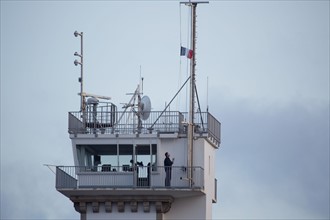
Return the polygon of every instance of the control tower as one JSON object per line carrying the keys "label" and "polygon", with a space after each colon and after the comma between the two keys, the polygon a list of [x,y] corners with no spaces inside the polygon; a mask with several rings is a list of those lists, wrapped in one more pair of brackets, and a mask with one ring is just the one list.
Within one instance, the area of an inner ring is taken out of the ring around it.
{"label": "control tower", "polygon": [[[155,219],[159,220],[174,219],[212,219],[212,203],[217,202],[217,180],[215,176],[215,155],[220,143],[220,122],[209,112],[195,112],[195,78],[194,73],[195,61],[193,53],[191,60],[191,74],[186,82],[190,82],[190,112],[170,111],[166,109],[159,111],[151,111],[151,103],[149,97],[142,94],[140,83],[136,88],[129,103],[125,104],[123,110],[119,111],[116,105],[109,101],[110,97],[100,96],[85,93],[81,85],[81,104],[80,111],[72,111],[68,113],[68,130],[72,145],[74,166],[56,166],[56,189],[71,200],[76,211],[80,213],[80,220],[95,219]],[[197,2],[189,4],[192,10],[192,31],[194,40],[195,13]],[[82,60],[74,63],[81,66],[81,76],[78,81],[83,85],[83,56],[81,47],[81,54],[77,54]],[[171,164],[163,164],[166,155]],[[82,41],[83,33],[75,32],[75,36],[80,36]],[[195,47],[193,39],[191,47],[194,53]]]}

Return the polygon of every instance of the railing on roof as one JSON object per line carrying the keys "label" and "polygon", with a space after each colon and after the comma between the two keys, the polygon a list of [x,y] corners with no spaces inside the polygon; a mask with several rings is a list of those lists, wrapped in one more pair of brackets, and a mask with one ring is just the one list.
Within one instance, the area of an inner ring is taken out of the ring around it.
{"label": "railing on roof", "polygon": [[[192,189],[204,189],[204,171],[202,167],[186,167],[172,166],[170,185],[165,185],[165,179],[167,176],[164,166],[154,167],[138,167],[134,170],[131,168],[126,169],[125,167],[112,167],[108,165],[104,166],[93,167],[71,166],[56,166],[56,188],[61,189],[95,188],[151,188],[153,189],[171,187],[171,188]],[[191,169],[193,172],[192,186],[187,178],[187,176]]]}
{"label": "railing on roof", "polygon": [[[147,133],[172,133],[187,134],[187,124],[186,120],[188,116],[188,113],[184,113],[177,111],[167,111],[163,112],[159,111],[151,111],[148,120],[141,120],[140,125],[135,112],[102,111],[96,111],[94,112],[87,112],[83,114],[80,112],[69,112],[69,133],[74,134],[82,133],[85,134],[94,134],[98,133],[107,134],[124,134]],[[220,133],[221,125],[219,121],[208,112],[199,112],[195,114],[195,133],[206,133],[220,143]]]}

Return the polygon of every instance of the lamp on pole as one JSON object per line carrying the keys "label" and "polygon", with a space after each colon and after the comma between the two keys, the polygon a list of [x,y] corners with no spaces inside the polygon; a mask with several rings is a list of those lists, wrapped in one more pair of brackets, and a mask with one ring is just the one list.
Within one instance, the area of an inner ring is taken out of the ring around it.
{"label": "lamp on pole", "polygon": [[85,111],[85,99],[83,91],[83,32],[74,31],[74,36],[76,37],[80,36],[81,42],[81,49],[80,54],[77,52],[74,53],[74,56],[76,56],[80,57],[80,63],[77,59],[73,61],[76,66],[79,65],[80,65],[81,69],[81,76],[79,77],[79,81],[81,85],[80,93],[81,99],[81,104],[80,111],[83,112]]}

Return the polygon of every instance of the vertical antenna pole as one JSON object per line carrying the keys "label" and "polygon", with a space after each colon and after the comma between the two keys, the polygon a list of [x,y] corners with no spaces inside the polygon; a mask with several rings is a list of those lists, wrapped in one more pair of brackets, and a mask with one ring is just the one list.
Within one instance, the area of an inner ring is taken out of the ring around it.
{"label": "vertical antenna pole", "polygon": [[80,35],[81,37],[81,57],[80,55],[81,61],[81,79],[80,77],[81,83],[81,89],[80,93],[81,97],[81,112],[85,112],[85,99],[83,91],[83,33],[82,31]]}
{"label": "vertical antenna pole", "polygon": [[143,83],[144,77],[142,77],[142,67],[140,64],[140,80],[139,78],[141,85],[141,95],[143,95]]}
{"label": "vertical antenna pole", "polygon": [[208,91],[209,83],[209,79],[207,75],[207,113],[209,111],[209,107],[208,96]]}
{"label": "vertical antenna pole", "polygon": [[81,71],[81,75],[79,78],[80,87],[80,91],[79,95],[81,96],[80,111],[82,113],[83,125],[85,128],[85,113],[86,115],[85,108],[86,108],[85,103],[85,95],[83,91],[83,32],[74,31],[74,36],[76,37],[80,36],[81,42],[81,50],[79,55],[76,51],[74,54],[74,56],[79,56],[80,58],[80,62],[76,60],[74,62],[75,66],[80,65]]}
{"label": "vertical antenna pole", "polygon": [[202,1],[194,2],[188,1],[190,2],[180,2],[181,4],[185,4],[191,7],[191,49],[193,53],[190,64],[190,90],[189,109],[188,132],[187,137],[188,141],[187,158],[187,165],[189,170],[188,172],[188,176],[190,187],[192,187],[193,183],[193,155],[194,127],[194,123],[195,101],[195,81],[196,51],[196,10],[197,4],[202,3],[210,3],[207,1]]}
{"label": "vertical antenna pole", "polygon": [[138,111],[137,115],[138,121],[137,129],[137,133],[140,134],[141,132],[142,126],[141,113],[142,109],[141,102],[141,98],[140,83],[138,86],[138,91],[137,96],[138,100],[137,101],[138,110],[137,113]]}
{"label": "vertical antenna pole", "polygon": [[190,93],[189,114],[188,135],[188,166],[190,170],[190,172],[188,172],[188,177],[190,184],[191,187],[192,185],[193,171],[193,150],[194,122],[195,100],[195,69],[196,61],[195,56],[196,54],[195,49],[196,41],[195,43],[196,33],[196,9],[197,3],[191,3],[191,50],[193,51],[193,55],[191,59],[190,66]]}

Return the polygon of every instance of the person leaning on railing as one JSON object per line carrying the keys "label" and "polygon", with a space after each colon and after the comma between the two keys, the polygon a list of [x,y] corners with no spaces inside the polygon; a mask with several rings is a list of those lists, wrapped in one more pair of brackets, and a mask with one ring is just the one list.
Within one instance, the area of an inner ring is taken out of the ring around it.
{"label": "person leaning on railing", "polygon": [[167,151],[165,154],[164,165],[164,167],[166,175],[165,180],[165,187],[167,187],[171,186],[171,174],[172,166],[174,162],[174,157],[171,161],[170,156],[170,155]]}

